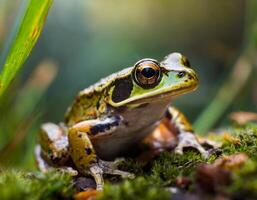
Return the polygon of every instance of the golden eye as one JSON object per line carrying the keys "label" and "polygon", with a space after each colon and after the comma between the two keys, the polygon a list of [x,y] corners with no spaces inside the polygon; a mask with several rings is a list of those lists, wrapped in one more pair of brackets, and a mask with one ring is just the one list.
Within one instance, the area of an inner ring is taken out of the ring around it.
{"label": "golden eye", "polygon": [[133,71],[133,77],[136,83],[141,87],[147,89],[153,88],[154,87],[160,82],[161,78],[161,70],[159,65],[156,61],[148,59],[144,59],[136,63],[135,67]]}
{"label": "golden eye", "polygon": [[181,61],[183,65],[187,67],[191,67],[191,65],[188,59],[186,58],[188,57],[182,56]]}

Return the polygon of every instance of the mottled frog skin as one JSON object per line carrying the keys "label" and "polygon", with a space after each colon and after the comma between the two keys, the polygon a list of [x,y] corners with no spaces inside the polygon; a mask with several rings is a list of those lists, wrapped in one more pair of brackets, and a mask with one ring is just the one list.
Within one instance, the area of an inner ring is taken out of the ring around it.
{"label": "mottled frog skin", "polygon": [[39,136],[39,144],[36,148],[36,156],[39,168],[45,173],[50,167],[57,167],[74,175],[80,174],[85,175],[92,175],[95,179],[98,190],[102,190],[104,182],[103,177],[103,173],[120,175],[123,177],[133,178],[134,174],[118,170],[116,166],[119,162],[121,157],[132,149],[147,136],[152,133],[164,119],[169,123],[167,128],[177,130],[178,143],[175,152],[183,154],[183,147],[192,147],[197,149],[206,158],[208,154],[199,143],[193,132],[192,127],[183,114],[169,104],[177,96],[195,90],[198,84],[198,79],[196,74],[185,57],[178,53],[172,53],[166,57],[160,63],[156,60],[147,58],[140,60],[133,66],[113,74],[93,85],[79,92],[74,101],[67,111],[64,122],[58,125],[53,123],[46,123],[42,125]]}

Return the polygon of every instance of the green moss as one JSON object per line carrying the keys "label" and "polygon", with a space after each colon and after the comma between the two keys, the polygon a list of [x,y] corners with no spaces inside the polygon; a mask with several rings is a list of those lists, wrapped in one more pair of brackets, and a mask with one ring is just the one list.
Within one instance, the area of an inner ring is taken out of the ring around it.
{"label": "green moss", "polygon": [[[143,166],[132,159],[126,161],[121,164],[121,169],[135,173],[137,178],[133,180],[125,180],[115,184],[107,183],[104,188],[104,192],[96,198],[101,200],[110,199],[151,199],[170,199],[172,194],[164,188],[171,186],[176,186],[176,177],[183,176],[191,180],[192,184],[189,188],[191,192],[195,192],[196,181],[194,176],[196,167],[202,163],[213,163],[217,157],[212,155],[208,160],[204,160],[198,152],[192,151],[186,151],[183,155],[179,155],[169,152],[164,152],[154,160]],[[11,170],[0,172],[0,199],[71,199],[75,192],[73,184],[72,178],[66,174],[56,171],[50,172],[44,175],[40,173],[36,174]],[[252,124],[247,126],[234,128],[230,130],[231,134],[235,137],[237,142],[229,141],[225,141],[221,149],[223,155],[230,155],[241,152],[247,153],[250,159],[241,169],[232,173],[232,180],[230,186],[223,186],[222,191],[236,199],[242,199],[246,197],[257,199],[257,125]]]}
{"label": "green moss", "polygon": [[151,183],[146,179],[142,177],[139,177],[135,179],[130,181],[126,180],[121,183],[117,185],[106,184],[104,188],[104,190],[97,198],[97,200],[110,200],[108,199],[117,200],[129,200],[133,199],[148,200],[157,200],[161,199],[164,200],[172,198],[170,192],[166,190],[162,187]]}
{"label": "green moss", "polygon": [[197,166],[201,163],[211,163],[214,159],[215,161],[216,156],[211,156],[208,160],[204,160],[201,155],[197,152],[192,151],[188,151],[183,154],[184,155],[179,155],[174,153],[166,152],[160,155],[160,157],[156,160],[155,160],[151,171],[150,178],[153,182],[159,183],[174,184],[176,177],[180,176],[184,176],[191,177],[193,174]]}
{"label": "green moss", "polygon": [[127,159],[120,164],[119,167],[121,170],[133,173],[138,176],[145,174],[145,169],[144,171],[143,167],[144,169],[143,164],[140,163],[131,158]]}
{"label": "green moss", "polygon": [[247,153],[250,158],[255,160],[256,162],[257,160],[257,124],[250,124],[248,125],[243,127],[232,129],[230,131],[233,136],[238,139],[239,143],[224,142],[224,144],[222,148],[223,154],[228,155],[230,155],[241,152],[243,153]]}
{"label": "green moss", "polygon": [[46,174],[33,174],[25,172],[14,170],[8,170],[0,172],[0,199],[26,199],[30,200],[45,199],[71,199],[74,193],[74,190],[72,185],[72,181],[71,177],[67,174],[55,171],[52,171]]}

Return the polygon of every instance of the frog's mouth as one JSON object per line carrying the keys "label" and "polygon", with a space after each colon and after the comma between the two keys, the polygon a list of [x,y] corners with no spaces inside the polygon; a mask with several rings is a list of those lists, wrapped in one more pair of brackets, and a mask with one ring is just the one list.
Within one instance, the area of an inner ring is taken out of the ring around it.
{"label": "frog's mouth", "polygon": [[126,105],[130,106],[139,105],[144,103],[148,103],[161,101],[165,100],[170,101],[176,97],[195,90],[197,89],[198,84],[196,81],[195,83],[187,84],[176,86],[174,86],[170,88],[164,89],[157,90],[150,93],[145,94],[138,96],[133,97],[118,103],[113,102],[109,102],[112,106],[117,107],[123,106]]}
{"label": "frog's mouth", "polygon": [[176,97],[187,93],[192,92],[197,89],[197,85],[193,85],[185,87],[181,88],[181,87],[175,89],[175,88],[171,91],[169,91],[161,93],[156,92],[156,94],[149,94],[147,98],[147,96],[142,98],[136,99],[131,99],[131,101],[126,104],[129,105],[140,104],[145,103],[156,102],[166,100],[170,101]]}

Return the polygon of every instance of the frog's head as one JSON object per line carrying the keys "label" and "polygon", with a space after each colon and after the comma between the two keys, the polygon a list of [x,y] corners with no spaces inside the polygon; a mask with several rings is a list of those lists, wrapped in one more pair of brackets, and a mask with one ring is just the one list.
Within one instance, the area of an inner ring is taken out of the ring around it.
{"label": "frog's head", "polygon": [[123,106],[128,105],[138,105],[146,103],[150,103],[154,101],[160,101],[163,99],[171,99],[176,96],[192,91],[198,86],[198,79],[196,74],[190,66],[190,64],[186,57],[178,53],[173,53],[165,57],[163,61],[159,62],[153,59],[148,59],[148,58],[140,60],[133,67],[128,69],[123,75],[117,78],[112,86],[108,92],[109,94],[108,103],[115,107]]}

